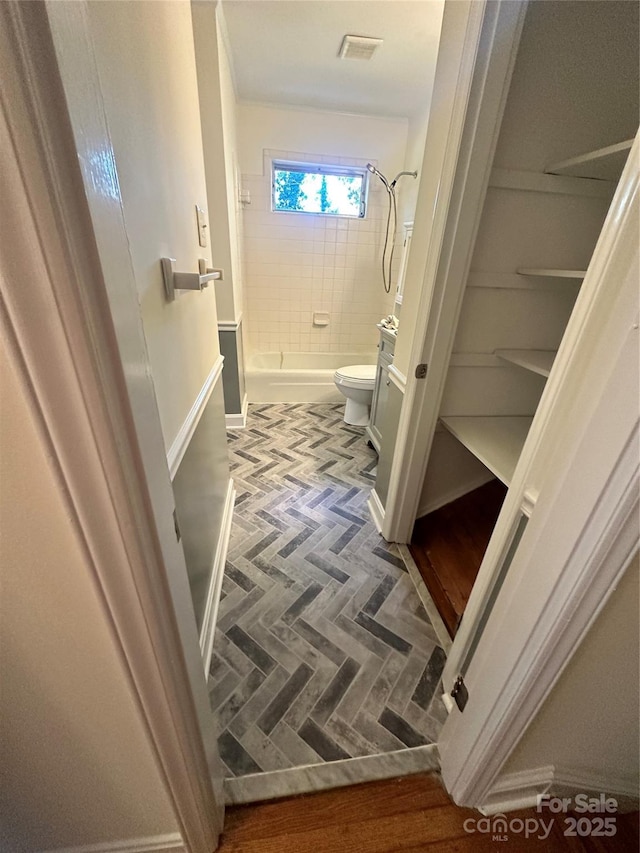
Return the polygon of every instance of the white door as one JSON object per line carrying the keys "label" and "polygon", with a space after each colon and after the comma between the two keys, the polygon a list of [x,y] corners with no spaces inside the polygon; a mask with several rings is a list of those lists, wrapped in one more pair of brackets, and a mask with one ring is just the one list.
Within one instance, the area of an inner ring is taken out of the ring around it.
{"label": "white door", "polygon": [[190,3],[51,3],[46,7],[84,185],[144,469],[144,486],[148,489],[166,576],[156,581],[168,584],[184,659],[162,660],[162,665],[188,680],[189,696],[183,697],[185,716],[191,699],[195,704],[198,732],[191,734],[190,768],[164,768],[175,783],[182,774],[183,796],[193,799],[199,822],[180,814],[187,849],[204,853],[221,829],[223,812],[222,777],[184,554],[176,535],[174,497],[166,458],[219,357],[214,288],[165,301],[159,258],[176,257],[179,271],[196,271],[199,256],[211,264],[211,248],[200,247],[194,206],[207,207]]}

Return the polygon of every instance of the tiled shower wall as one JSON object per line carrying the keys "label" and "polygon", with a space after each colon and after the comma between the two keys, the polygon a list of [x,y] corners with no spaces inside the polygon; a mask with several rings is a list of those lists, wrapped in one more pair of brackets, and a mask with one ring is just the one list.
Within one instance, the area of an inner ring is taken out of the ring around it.
{"label": "tiled shower wall", "polygon": [[[400,235],[394,261],[394,282],[390,295],[384,293],[380,267],[387,213],[387,193],[376,178],[370,182],[366,217],[362,219],[271,211],[271,158],[364,167],[368,161],[321,156],[316,153],[265,150],[263,175],[242,175],[242,188],[250,192],[251,202],[244,208],[245,312],[248,352],[374,352],[378,337],[377,323],[392,310],[402,239]],[[321,328],[313,325],[313,311],[329,312],[329,325]]]}

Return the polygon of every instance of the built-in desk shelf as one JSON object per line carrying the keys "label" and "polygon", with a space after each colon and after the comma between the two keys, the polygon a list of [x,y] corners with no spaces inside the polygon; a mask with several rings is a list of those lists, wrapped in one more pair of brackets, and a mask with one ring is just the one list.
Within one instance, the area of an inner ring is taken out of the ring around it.
{"label": "built-in desk shelf", "polygon": [[497,349],[494,354],[503,360],[519,366],[545,377],[549,376],[557,351],[535,350]]}
{"label": "built-in desk shelf", "polygon": [[615,182],[619,179],[633,143],[633,138],[609,146],[585,153],[581,155],[549,165],[545,170],[546,174],[562,175]]}
{"label": "built-in desk shelf", "polygon": [[441,418],[441,423],[449,431],[494,474],[505,484],[509,486],[532,422],[532,417],[500,417],[455,416]]}
{"label": "built-in desk shelf", "polygon": [[517,272],[519,275],[548,278],[556,278],[582,280],[586,275],[586,270],[580,270],[556,269],[534,268],[518,268]]}

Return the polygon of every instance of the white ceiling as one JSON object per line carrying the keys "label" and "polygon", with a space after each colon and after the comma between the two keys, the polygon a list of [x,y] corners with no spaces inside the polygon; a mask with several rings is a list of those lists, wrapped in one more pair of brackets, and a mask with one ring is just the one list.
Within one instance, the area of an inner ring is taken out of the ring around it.
{"label": "white ceiling", "polygon": [[[239,100],[288,105],[304,106],[335,111],[394,117],[421,117],[429,107],[444,0],[284,0],[223,0],[222,5],[226,22]],[[340,60],[338,56],[344,34],[381,38],[385,40],[370,61]]]}

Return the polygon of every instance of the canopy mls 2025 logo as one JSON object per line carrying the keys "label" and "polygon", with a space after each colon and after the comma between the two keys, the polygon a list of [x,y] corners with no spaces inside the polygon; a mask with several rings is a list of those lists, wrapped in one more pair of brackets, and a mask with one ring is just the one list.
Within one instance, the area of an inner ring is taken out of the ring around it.
{"label": "canopy mls 2025 logo", "polygon": [[617,800],[602,793],[595,797],[580,793],[574,797],[555,797],[548,794],[539,795],[537,799],[536,814],[525,817],[510,817],[502,813],[479,818],[469,818],[464,821],[463,827],[466,833],[490,835],[493,842],[506,842],[514,836],[547,840],[557,823],[560,832],[566,837],[612,837],[617,834],[616,816],[618,805]]}

